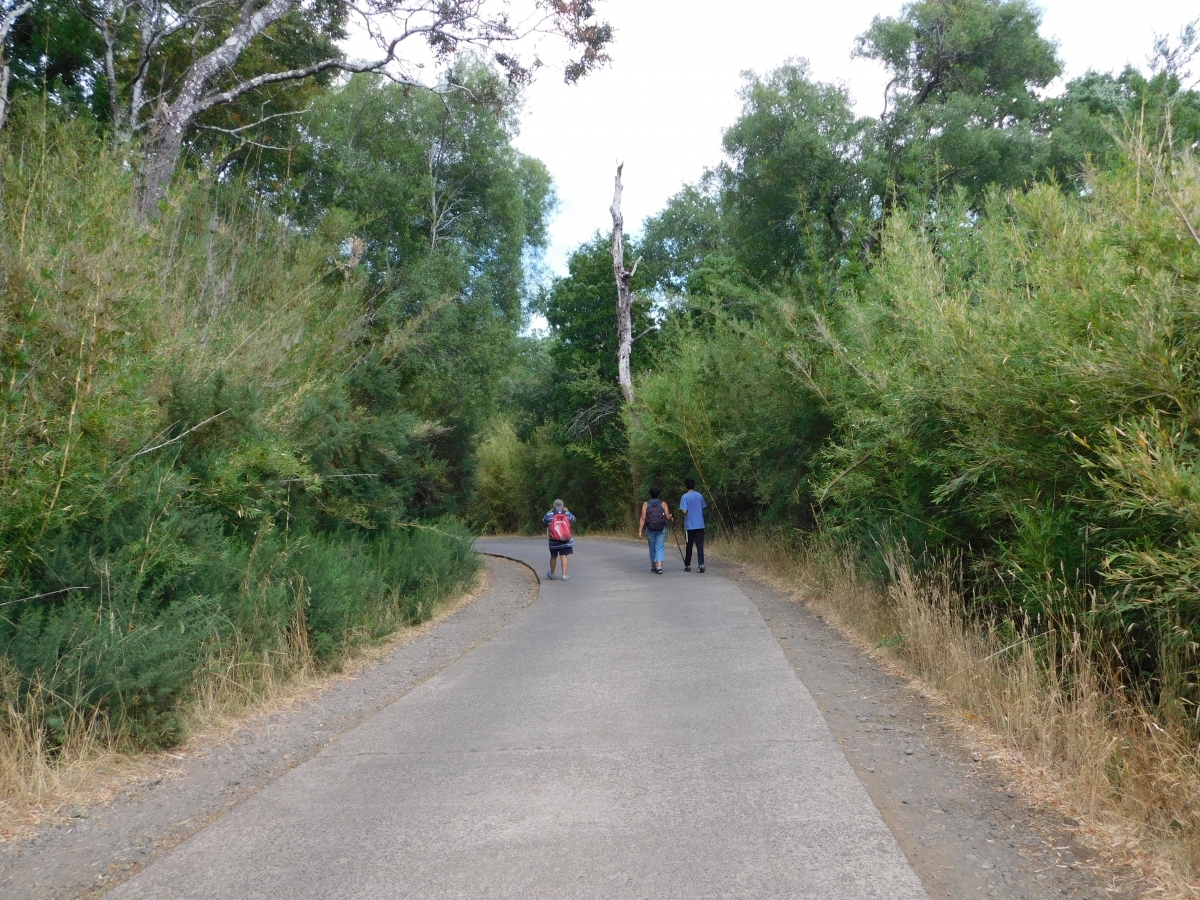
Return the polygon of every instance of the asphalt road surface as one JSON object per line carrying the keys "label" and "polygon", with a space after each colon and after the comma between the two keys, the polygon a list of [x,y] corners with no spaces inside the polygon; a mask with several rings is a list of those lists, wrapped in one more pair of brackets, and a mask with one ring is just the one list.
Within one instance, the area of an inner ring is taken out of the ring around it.
{"label": "asphalt road surface", "polygon": [[[543,582],[539,599],[505,628],[113,891],[117,898],[289,898],[647,898],[777,898],[927,900],[927,894],[835,741],[823,717],[752,602],[716,568],[687,574],[668,558],[667,575],[651,575],[645,549],[627,543],[578,540],[569,582]],[[483,541],[479,548],[527,561],[543,574],[548,564],[545,539]]]}

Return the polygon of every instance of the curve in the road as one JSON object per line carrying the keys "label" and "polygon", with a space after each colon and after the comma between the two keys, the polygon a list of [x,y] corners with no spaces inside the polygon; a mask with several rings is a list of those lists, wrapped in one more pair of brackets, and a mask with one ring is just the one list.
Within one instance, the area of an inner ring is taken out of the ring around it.
{"label": "curve in the road", "polygon": [[[578,540],[569,582],[543,582],[540,599],[502,631],[189,840],[113,893],[119,898],[606,898],[865,898],[927,900],[927,894],[839,748],[817,707],[749,599],[714,566],[705,573],[651,575],[644,549],[628,543]],[[546,568],[545,541],[532,539],[481,541],[480,548]]]}

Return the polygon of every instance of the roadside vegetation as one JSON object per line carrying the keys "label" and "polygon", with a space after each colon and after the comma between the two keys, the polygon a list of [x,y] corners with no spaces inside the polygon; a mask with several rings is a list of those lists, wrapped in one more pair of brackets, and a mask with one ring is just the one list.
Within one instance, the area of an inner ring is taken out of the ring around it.
{"label": "roadside vegetation", "polygon": [[[477,434],[499,410],[500,385],[520,342],[529,269],[537,267],[554,191],[544,166],[513,148],[519,90],[530,72],[519,37],[488,4],[397,2],[372,6],[383,33],[403,18],[436,46],[439,74],[423,87],[379,63],[349,60],[336,48],[352,9],[345,5],[112,3],[4,3],[0,8],[0,644],[0,831],[29,811],[53,809],[92,760],[173,747],[214,709],[245,706],[284,688],[290,679],[331,671],[399,628],[421,622],[476,581],[479,566],[462,512],[474,486]],[[584,55],[564,68],[570,81],[600,62],[609,33],[586,5],[534,1],[533,32],[555,34]]]}

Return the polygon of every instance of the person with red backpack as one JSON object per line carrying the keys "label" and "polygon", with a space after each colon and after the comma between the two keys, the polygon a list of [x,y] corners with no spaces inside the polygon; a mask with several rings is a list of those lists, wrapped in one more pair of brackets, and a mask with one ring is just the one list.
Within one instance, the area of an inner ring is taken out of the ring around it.
{"label": "person with red backpack", "polygon": [[662,566],[664,558],[667,527],[673,520],[668,506],[660,499],[661,489],[657,484],[649,489],[650,499],[643,503],[638,530],[639,537],[645,532],[648,544],[651,563],[651,571],[657,574],[663,574]]}
{"label": "person with red backpack", "polygon": [[562,556],[562,581],[570,581],[568,573],[569,558],[573,552],[573,538],[571,526],[577,519],[565,506],[561,499],[555,499],[552,510],[545,514],[543,521],[547,528],[550,556],[550,567],[545,576],[553,581],[557,559]]}

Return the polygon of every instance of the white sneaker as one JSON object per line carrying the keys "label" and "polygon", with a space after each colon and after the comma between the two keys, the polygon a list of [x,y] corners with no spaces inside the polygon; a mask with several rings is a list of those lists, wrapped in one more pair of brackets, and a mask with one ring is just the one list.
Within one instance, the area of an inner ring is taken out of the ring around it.
{"label": "white sneaker", "polygon": [[554,572],[548,571],[546,573],[546,578],[549,580],[554,580],[555,577],[553,573]]}

